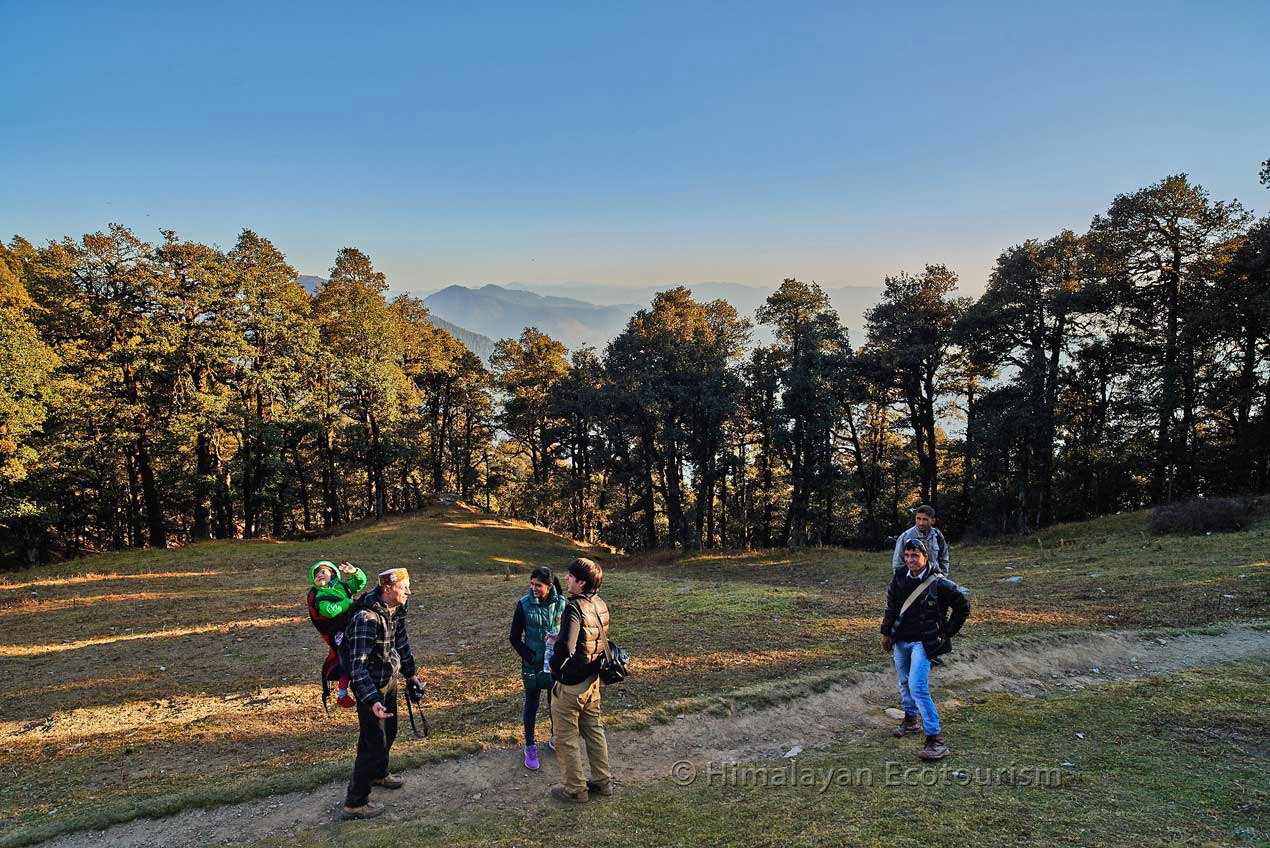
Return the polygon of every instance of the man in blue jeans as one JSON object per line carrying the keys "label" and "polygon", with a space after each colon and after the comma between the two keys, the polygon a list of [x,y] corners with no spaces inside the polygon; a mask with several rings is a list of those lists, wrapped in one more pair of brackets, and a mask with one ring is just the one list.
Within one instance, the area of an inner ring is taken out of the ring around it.
{"label": "man in blue jeans", "polygon": [[957,585],[929,566],[926,546],[921,539],[911,539],[904,543],[903,558],[905,569],[895,574],[888,590],[886,611],[881,627],[883,650],[893,654],[905,718],[892,734],[901,737],[917,731],[919,715],[927,742],[917,756],[925,760],[940,760],[949,753],[942,734],[938,711],[930,694],[928,679],[932,659],[951,650],[951,638],[958,633],[969,614],[969,604]]}

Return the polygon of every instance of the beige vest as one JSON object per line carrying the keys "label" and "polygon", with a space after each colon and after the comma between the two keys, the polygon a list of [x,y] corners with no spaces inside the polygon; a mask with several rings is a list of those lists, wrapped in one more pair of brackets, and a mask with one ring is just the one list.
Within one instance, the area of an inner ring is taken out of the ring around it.
{"label": "beige vest", "polygon": [[607,604],[597,595],[580,598],[578,603],[582,616],[582,628],[577,652],[585,663],[589,664],[601,657],[607,647],[609,622],[610,618]]}

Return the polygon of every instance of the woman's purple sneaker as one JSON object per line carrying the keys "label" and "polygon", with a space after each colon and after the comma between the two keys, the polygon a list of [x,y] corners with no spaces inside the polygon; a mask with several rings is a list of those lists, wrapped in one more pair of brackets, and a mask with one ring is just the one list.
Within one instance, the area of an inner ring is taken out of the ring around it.
{"label": "woman's purple sneaker", "polygon": [[527,745],[524,750],[524,764],[527,769],[535,771],[540,768],[540,764],[536,745]]}

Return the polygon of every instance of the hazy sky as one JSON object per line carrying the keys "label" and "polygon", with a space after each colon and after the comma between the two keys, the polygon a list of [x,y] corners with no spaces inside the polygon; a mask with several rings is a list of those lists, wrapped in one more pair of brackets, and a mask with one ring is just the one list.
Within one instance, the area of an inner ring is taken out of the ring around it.
{"label": "hazy sky", "polygon": [[400,291],[460,283],[585,280],[608,284],[720,280],[772,286],[788,275],[832,285],[877,284],[885,273],[943,261],[961,273],[964,291],[977,294],[996,255],[1014,242],[1084,227],[1117,195],[1183,170],[1220,198],[1236,197],[1265,214],[1270,193],[1257,184],[1258,162],[1270,156],[1270,2],[1262,1],[1025,4],[844,3],[485,5],[273,3],[39,3],[0,0],[0,238],[17,232],[37,242],[123,223],[152,240],[160,227],[229,248],[243,226],[270,237],[302,273],[324,274],[342,245],[362,247]]}

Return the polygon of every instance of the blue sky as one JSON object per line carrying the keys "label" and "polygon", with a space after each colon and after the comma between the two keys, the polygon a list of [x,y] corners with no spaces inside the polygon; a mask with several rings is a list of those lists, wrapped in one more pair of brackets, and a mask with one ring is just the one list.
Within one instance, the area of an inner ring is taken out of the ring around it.
{"label": "blue sky", "polygon": [[1237,197],[1265,215],[1270,194],[1257,183],[1258,162],[1270,156],[1270,2],[1172,3],[958,4],[802,3],[791,9],[773,3],[512,5],[246,4],[0,2],[0,238],[17,233],[36,241],[94,231],[115,220],[152,239],[161,227],[228,248],[244,226],[270,237],[302,273],[325,273],[340,246],[360,246],[389,276],[393,289],[421,291],[450,283],[591,281],[607,285],[719,280],[774,286],[786,275],[837,285],[877,285],[884,274],[943,261],[961,273],[965,292],[978,293],[997,253],[1022,239],[1082,228],[1117,195],[1183,170],[1219,198]]}

